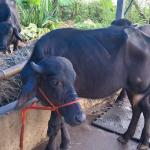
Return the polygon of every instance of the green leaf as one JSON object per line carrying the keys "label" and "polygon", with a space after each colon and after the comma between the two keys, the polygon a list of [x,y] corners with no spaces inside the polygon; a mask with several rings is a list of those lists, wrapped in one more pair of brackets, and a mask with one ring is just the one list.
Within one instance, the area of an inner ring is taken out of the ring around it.
{"label": "green leaf", "polygon": [[62,6],[68,6],[72,4],[73,4],[74,0],[59,0],[59,5]]}

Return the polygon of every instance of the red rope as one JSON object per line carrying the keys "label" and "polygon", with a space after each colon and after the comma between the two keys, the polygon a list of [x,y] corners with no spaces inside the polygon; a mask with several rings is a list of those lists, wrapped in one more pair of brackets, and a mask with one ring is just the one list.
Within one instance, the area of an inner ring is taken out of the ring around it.
{"label": "red rope", "polygon": [[21,121],[22,123],[20,135],[20,150],[24,150],[23,149],[24,133],[26,120],[26,112],[31,109],[36,110],[47,110],[56,111],[60,116],[59,109],[60,108],[65,107],[76,103],[79,102],[79,99],[75,99],[74,101],[68,102],[68,103],[56,106],[50,101],[49,100],[48,98],[43,91],[39,88],[39,90],[42,95],[49,104],[51,106],[39,106],[34,104],[36,103],[34,103],[30,106],[28,106],[21,110]]}
{"label": "red rope", "polygon": [[23,150],[23,145],[24,135],[24,131],[26,118],[26,110],[25,109],[21,111],[21,117],[22,121],[21,119],[22,123],[20,136],[20,150]]}

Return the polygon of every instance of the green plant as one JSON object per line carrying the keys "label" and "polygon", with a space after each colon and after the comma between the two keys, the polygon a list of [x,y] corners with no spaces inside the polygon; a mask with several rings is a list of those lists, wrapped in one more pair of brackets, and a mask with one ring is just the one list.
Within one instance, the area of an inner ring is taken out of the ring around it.
{"label": "green plant", "polygon": [[112,3],[112,0],[100,0],[101,10],[102,15],[101,13],[102,21],[102,23],[106,26],[110,25],[110,23],[114,20],[115,16],[116,9],[115,8]]}
{"label": "green plant", "polygon": [[18,7],[20,11],[20,16],[22,25],[27,26],[31,23],[33,23],[37,25],[38,27],[42,27],[42,24],[49,18],[51,11],[51,9],[52,5],[50,0],[24,0],[22,1],[18,0]]}
{"label": "green plant", "polygon": [[88,29],[101,28],[103,27],[103,25],[99,23],[96,23],[89,19],[86,20],[82,22],[75,23],[74,26],[75,28],[84,29]]}
{"label": "green plant", "polygon": [[[88,20],[89,19],[103,27],[110,25],[110,24],[115,18],[116,8],[117,7],[113,5],[112,0],[92,0],[88,2],[85,0],[17,0],[18,7],[20,11],[21,24],[24,26],[29,26],[30,23],[33,23],[37,25],[37,27],[45,27],[50,29],[50,30],[54,29],[58,27],[59,22],[61,22],[69,20],[73,20],[78,28],[87,28],[91,26],[95,27],[95,25],[87,24],[87,25],[83,22]],[[138,0],[134,0],[134,3],[127,14],[126,18],[127,18],[135,23],[143,24],[146,23],[150,22],[150,18],[149,14],[150,12],[150,7],[140,7],[140,4],[136,2]],[[130,0],[126,0],[127,4],[126,5],[127,7]]]}
{"label": "green plant", "polygon": [[[127,12],[125,17],[130,20],[134,23],[136,23],[140,25],[148,23],[150,23],[150,6],[146,4],[146,2],[145,0],[145,4],[141,1],[142,2],[134,0],[131,6]],[[126,2],[126,6],[128,6],[130,4],[131,0],[127,0]]]}
{"label": "green plant", "polygon": [[97,0],[99,1],[94,1],[90,3],[86,3],[80,2],[76,3],[76,7],[74,8],[77,9],[73,11],[77,12],[75,14],[75,18],[76,22],[83,22],[85,20],[90,19],[94,21],[94,22],[98,22],[104,25],[104,26],[108,26],[112,21],[113,19],[114,21],[115,15],[115,8],[112,3],[112,0]]}
{"label": "green plant", "polygon": [[30,40],[35,39],[39,37],[48,32],[49,32],[49,29],[47,28],[38,28],[35,24],[31,23],[30,23],[28,27],[22,27],[21,36],[22,34],[23,39],[27,41]]}

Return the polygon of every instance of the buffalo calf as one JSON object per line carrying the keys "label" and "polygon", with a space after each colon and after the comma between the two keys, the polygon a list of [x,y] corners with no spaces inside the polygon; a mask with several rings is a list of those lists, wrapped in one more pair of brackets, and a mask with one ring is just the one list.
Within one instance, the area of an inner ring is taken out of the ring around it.
{"label": "buffalo calf", "polygon": [[0,50],[1,52],[5,52],[6,51],[11,52],[10,49],[10,45],[13,44],[13,49],[14,51],[17,50],[18,42],[19,40],[22,41],[22,39],[19,33],[21,30],[19,19],[18,12],[17,14],[16,4],[15,0],[0,0]]}

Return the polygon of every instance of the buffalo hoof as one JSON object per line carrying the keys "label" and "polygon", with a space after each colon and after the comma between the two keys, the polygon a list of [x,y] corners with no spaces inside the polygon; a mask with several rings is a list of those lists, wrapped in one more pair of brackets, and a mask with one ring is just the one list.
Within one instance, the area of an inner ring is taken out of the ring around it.
{"label": "buffalo hoof", "polygon": [[12,54],[14,52],[9,49],[2,52],[5,54]]}
{"label": "buffalo hoof", "polygon": [[48,146],[43,150],[56,150],[56,148],[53,148]]}
{"label": "buffalo hoof", "polygon": [[69,150],[70,148],[70,143],[68,144],[64,144],[66,145],[62,144],[60,146],[60,150]]}
{"label": "buffalo hoof", "polygon": [[137,146],[137,150],[148,150],[149,148],[149,146],[147,145],[140,144]]}
{"label": "buffalo hoof", "polygon": [[60,150],[69,150],[69,147],[65,147],[67,148],[60,148]]}
{"label": "buffalo hoof", "polygon": [[116,139],[122,144],[127,144],[128,142],[129,141],[122,136],[121,136]]}
{"label": "buffalo hoof", "polygon": [[9,49],[8,51],[7,49],[8,54],[12,54],[13,52],[13,51]]}
{"label": "buffalo hoof", "polygon": [[4,52],[3,50],[3,54],[6,54],[7,53],[6,49]]}
{"label": "buffalo hoof", "polygon": [[17,48],[13,49],[14,52],[19,50],[17,49],[19,48]]}

